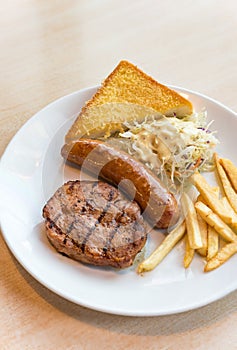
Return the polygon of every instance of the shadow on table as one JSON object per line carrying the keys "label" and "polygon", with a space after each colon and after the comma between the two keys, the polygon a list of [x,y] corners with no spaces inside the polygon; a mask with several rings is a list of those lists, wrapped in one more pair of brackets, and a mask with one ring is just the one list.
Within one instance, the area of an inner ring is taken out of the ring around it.
{"label": "shadow on table", "polygon": [[174,315],[151,317],[134,317],[113,315],[91,310],[68,301],[54,293],[50,291],[33,278],[13,257],[17,268],[20,273],[27,282],[35,291],[39,295],[48,303],[62,312],[75,319],[90,324],[99,328],[103,328],[107,330],[121,334],[132,334],[150,336],[166,335],[185,332],[188,331],[209,326],[221,320],[237,310],[237,292],[234,292],[223,298],[206,306],[190,311]]}

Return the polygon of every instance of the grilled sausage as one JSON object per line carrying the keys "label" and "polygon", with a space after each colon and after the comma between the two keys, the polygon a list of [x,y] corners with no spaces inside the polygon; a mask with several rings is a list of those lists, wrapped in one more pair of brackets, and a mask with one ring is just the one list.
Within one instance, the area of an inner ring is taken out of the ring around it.
{"label": "grilled sausage", "polygon": [[149,221],[151,225],[160,228],[166,228],[176,223],[179,215],[179,209],[175,198],[164,186],[157,177],[142,164],[130,156],[126,153],[116,149],[101,141],[89,139],[81,139],[72,144],[65,144],[61,152],[63,157],[67,160],[80,166],[87,171],[91,172],[98,177],[101,177],[109,182],[118,186],[128,195],[134,198],[140,206],[143,212],[143,216]]}

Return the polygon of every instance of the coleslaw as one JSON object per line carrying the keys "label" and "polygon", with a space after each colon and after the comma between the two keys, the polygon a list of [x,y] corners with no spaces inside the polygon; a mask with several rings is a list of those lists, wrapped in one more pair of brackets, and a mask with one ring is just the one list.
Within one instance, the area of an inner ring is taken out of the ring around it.
{"label": "coleslaw", "polygon": [[196,169],[203,171],[211,171],[213,168],[213,161],[212,161],[214,149],[218,142],[214,132],[209,131],[211,123],[207,124],[207,113],[205,109],[200,112],[192,114],[181,119],[176,117],[167,117],[163,116],[157,119],[153,117],[148,117],[141,123],[134,122],[130,123],[124,123],[127,131],[119,133],[119,138],[123,139],[127,152],[135,157],[142,162],[158,176],[168,175],[173,184],[177,179],[181,184],[194,173]]}

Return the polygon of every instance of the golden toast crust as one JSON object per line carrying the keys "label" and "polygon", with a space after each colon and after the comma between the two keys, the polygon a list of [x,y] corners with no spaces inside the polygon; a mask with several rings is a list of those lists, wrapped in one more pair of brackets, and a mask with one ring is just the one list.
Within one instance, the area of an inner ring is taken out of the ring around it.
{"label": "golden toast crust", "polygon": [[[78,128],[80,128],[81,120],[85,114],[90,119],[90,109],[94,109],[98,106],[111,103],[128,103],[143,106],[151,109],[160,114],[168,116],[173,116],[175,114],[181,117],[193,113],[192,104],[186,99],[173,90],[159,83],[134,65],[127,61],[123,60],[117,66],[104,81],[93,97],[88,101],[82,109],[81,112],[66,136],[66,142],[75,139],[78,133]],[[91,115],[94,117],[93,112]]]}
{"label": "golden toast crust", "polygon": [[189,115],[192,113],[192,104],[187,100],[173,90],[159,83],[130,62],[122,60],[112,72],[104,81],[96,93],[92,98],[85,106],[82,111],[83,112],[92,105],[97,104],[97,105],[110,102],[128,102],[143,105],[154,109],[163,114],[168,113],[170,109],[177,107],[186,106]]}

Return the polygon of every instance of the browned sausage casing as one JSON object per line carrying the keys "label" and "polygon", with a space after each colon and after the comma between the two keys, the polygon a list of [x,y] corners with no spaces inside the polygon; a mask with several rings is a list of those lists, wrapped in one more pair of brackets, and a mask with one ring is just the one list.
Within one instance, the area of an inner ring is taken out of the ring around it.
{"label": "browned sausage casing", "polygon": [[126,153],[116,149],[101,141],[89,139],[82,139],[72,144],[65,145],[62,149],[62,156],[67,160],[81,166],[85,170],[89,171],[120,187],[123,191],[134,198],[140,206],[143,211],[143,215],[147,218],[151,225],[160,228],[166,228],[177,221],[179,214],[179,209],[175,198],[164,186],[144,165],[137,161]]}

